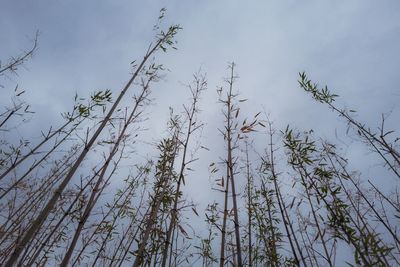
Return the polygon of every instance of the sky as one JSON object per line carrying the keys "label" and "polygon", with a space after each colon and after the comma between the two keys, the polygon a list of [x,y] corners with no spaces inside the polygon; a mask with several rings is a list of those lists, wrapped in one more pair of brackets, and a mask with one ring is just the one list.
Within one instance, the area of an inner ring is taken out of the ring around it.
{"label": "sky", "polygon": [[[101,1],[25,1],[3,0],[0,5],[0,59],[5,60],[30,46],[30,40],[37,29],[40,33],[38,50],[33,59],[20,72],[18,77],[12,75],[1,92],[0,105],[5,106],[15,83],[27,91],[25,96],[36,113],[34,123],[23,134],[29,136],[37,135],[43,130],[60,122],[60,114],[71,108],[75,92],[87,97],[95,89],[111,89],[114,93],[118,92],[129,78],[130,62],[142,57],[154,34],[152,28],[162,7],[167,8],[166,23],[181,24],[183,30],[177,35],[178,49],[160,57],[160,61],[171,70],[164,79],[153,87],[154,104],[149,109],[150,118],[145,127],[152,129],[143,137],[150,142],[155,142],[164,134],[169,105],[179,110],[189,97],[188,90],[181,84],[190,82],[193,74],[200,69],[207,74],[208,91],[204,93],[200,106],[202,110],[201,119],[206,122],[201,141],[210,148],[211,152],[202,151],[200,155],[204,159],[197,163],[196,168],[205,170],[210,163],[217,160],[216,151],[220,151],[222,138],[216,129],[220,127],[222,117],[216,116],[222,107],[217,103],[216,87],[224,85],[223,78],[228,74],[227,63],[233,61],[237,64],[238,79],[236,87],[242,97],[249,100],[241,105],[248,115],[262,111],[268,113],[279,130],[289,124],[301,130],[313,129],[319,136],[338,142],[336,135],[345,136],[345,123],[324,106],[313,101],[297,84],[298,72],[306,71],[312,79],[322,85],[326,85],[340,96],[337,104],[357,110],[357,118],[374,128],[378,126],[382,113],[391,112],[387,127],[398,127],[399,108],[400,56],[400,1],[218,1]],[[195,202],[205,204],[209,199],[209,184],[207,171],[203,171],[203,177],[195,177],[188,187],[187,192]],[[368,159],[369,152],[356,142],[346,140],[346,152],[356,168],[364,169],[370,175]],[[151,148],[144,148],[142,154],[152,153]]]}

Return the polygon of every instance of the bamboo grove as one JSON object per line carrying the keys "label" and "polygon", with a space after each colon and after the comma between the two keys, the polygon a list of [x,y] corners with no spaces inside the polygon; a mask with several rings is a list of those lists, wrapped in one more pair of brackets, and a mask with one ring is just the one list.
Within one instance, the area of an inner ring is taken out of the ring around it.
{"label": "bamboo grove", "polygon": [[[284,129],[276,129],[272,120],[263,112],[249,115],[241,107],[246,100],[241,98],[236,87],[238,69],[234,63],[229,63],[223,84],[217,87],[215,103],[220,108],[219,141],[223,149],[214,149],[203,142],[202,131],[207,125],[200,114],[206,107],[201,95],[210,88],[205,74],[199,70],[187,85],[189,98],[180,111],[170,110],[165,132],[154,145],[158,155],[144,160],[134,156],[146,144],[140,141],[144,121],[153,115],[145,112],[152,103],[152,86],[166,74],[166,67],[156,61],[159,56],[175,48],[180,25],[173,25],[162,30],[161,22],[154,28],[158,32],[142,58],[132,63],[132,75],[116,95],[109,90],[96,91],[87,98],[75,96],[71,110],[62,114],[63,122],[40,133],[38,138],[19,138],[16,132],[35,115],[24,97],[24,91],[16,87],[9,106],[4,107],[0,115],[1,146],[0,151],[0,261],[2,266],[258,266],[400,266],[400,237],[398,230],[400,215],[400,195],[398,189],[400,174],[400,152],[395,131],[385,128],[386,117],[382,117],[377,130],[356,119],[355,112],[336,104],[339,97],[325,87],[320,87],[304,73],[298,74],[299,87],[318,103],[335,113],[359,142],[372,152],[385,173],[384,178],[391,179],[392,189],[388,190],[373,182],[359,170],[354,170],[335,140],[322,140],[315,131],[288,126]],[[195,179],[208,179],[195,174],[198,170],[193,167],[198,160],[208,161],[208,174],[212,182],[211,190],[219,197],[200,208],[185,192],[185,186]],[[14,75],[36,52],[40,36],[36,35],[31,48],[0,66],[0,80]],[[200,150],[212,151],[213,159],[203,159],[198,157]],[[199,220],[201,227],[194,227],[193,220]]]}

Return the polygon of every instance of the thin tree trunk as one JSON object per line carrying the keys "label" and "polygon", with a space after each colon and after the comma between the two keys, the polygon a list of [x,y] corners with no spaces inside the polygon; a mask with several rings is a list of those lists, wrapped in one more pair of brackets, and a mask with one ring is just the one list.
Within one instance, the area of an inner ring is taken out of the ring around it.
{"label": "thin tree trunk", "polygon": [[195,126],[194,117],[197,111],[197,104],[200,92],[205,90],[206,82],[204,79],[200,79],[195,75],[196,88],[192,92],[192,103],[190,111],[185,108],[188,118],[188,124],[187,128],[186,137],[183,146],[182,158],[180,172],[179,171],[177,186],[174,198],[173,207],[171,211],[171,220],[167,231],[163,253],[161,266],[165,267],[168,255],[168,249],[170,242],[172,232],[175,227],[177,220],[178,212],[177,214],[178,202],[181,194],[180,193],[181,184],[184,178],[184,171],[187,164],[186,160],[188,147],[191,135],[194,131],[201,126],[196,126],[193,131],[191,127]]}
{"label": "thin tree trunk", "polygon": [[[98,192],[100,186],[103,181],[104,176],[112,159],[117,152],[119,148],[121,143],[125,137],[125,133],[131,123],[135,120],[138,115],[136,112],[138,108],[143,100],[153,76],[149,78],[146,84],[143,84],[143,88],[141,93],[138,99],[136,100],[135,105],[126,121],[125,122],[121,131],[103,167],[96,184],[92,191],[91,195],[81,219],[80,220],[71,243],[66,253],[60,266],[64,267],[68,264],[81,232],[89,216],[97,201],[96,196],[101,194]],[[122,158],[122,151],[121,156]]]}
{"label": "thin tree trunk", "polygon": [[[179,129],[175,129],[175,132],[173,140],[173,151],[172,158],[167,159],[171,162],[165,162],[163,164],[160,176],[160,184],[155,192],[154,196],[153,196],[151,212],[150,212],[148,220],[146,222],[146,228],[142,239],[139,245],[135,260],[132,266],[135,267],[139,267],[142,263],[144,259],[144,254],[146,246],[152,230],[156,222],[156,217],[159,211],[163,200],[167,190],[167,186],[169,181],[172,177],[173,168],[177,153],[178,149],[178,145]],[[161,193],[157,191],[161,189]],[[163,151],[165,153],[169,152]]]}
{"label": "thin tree trunk", "polygon": [[246,166],[247,186],[247,196],[248,208],[247,206],[248,214],[248,250],[249,256],[248,254],[249,260],[249,267],[253,267],[252,256],[252,206],[252,197],[251,192],[252,192],[251,188],[252,184],[251,185],[250,166],[248,150],[248,146],[247,139],[245,144],[246,146]]}
{"label": "thin tree trunk", "polygon": [[231,181],[232,198],[233,204],[234,218],[234,222],[236,245],[237,253],[238,267],[242,267],[243,265],[242,260],[241,243],[239,227],[238,210],[236,196],[236,190],[235,185],[233,165],[234,165],[233,161],[232,150],[233,150],[232,145],[232,105],[231,101],[233,96],[233,91],[232,93],[233,88],[234,76],[234,68],[235,64],[233,62],[230,67],[231,69],[231,74],[229,82],[229,90],[227,102],[227,133],[228,157],[227,155],[228,168]]}
{"label": "thin tree trunk", "polygon": [[[282,219],[286,232],[292,252],[297,266],[300,267],[300,262],[297,255],[293,242],[288,226],[290,223],[286,218],[284,208],[284,204],[281,198],[281,196],[279,186],[277,182],[277,176],[275,172],[274,157],[273,140],[273,136],[271,123],[269,123],[269,129],[270,145],[269,143],[271,162],[270,161],[271,168],[271,172],[276,196]],[[303,258],[302,254],[301,256],[302,260]],[[301,254],[301,250],[299,253]]]}
{"label": "thin tree trunk", "polygon": [[227,227],[228,207],[228,203],[229,197],[228,199],[229,185],[230,178],[229,174],[228,163],[227,166],[227,170],[226,183],[224,195],[224,207],[223,222],[221,230],[221,236],[220,255],[220,267],[223,267],[225,264],[225,257],[226,237]]}

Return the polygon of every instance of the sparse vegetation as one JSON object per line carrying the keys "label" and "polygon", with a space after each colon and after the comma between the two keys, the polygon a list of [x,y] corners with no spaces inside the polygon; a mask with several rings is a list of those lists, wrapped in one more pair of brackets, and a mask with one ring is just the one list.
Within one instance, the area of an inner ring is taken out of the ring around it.
{"label": "sparse vegetation", "polygon": [[[351,163],[332,140],[323,140],[312,130],[289,126],[285,129],[276,129],[269,117],[262,112],[250,115],[240,105],[248,99],[241,99],[235,82],[238,78],[236,64],[230,62],[224,86],[218,87],[216,96],[223,115],[218,130],[223,152],[208,146],[201,134],[208,121],[202,121],[202,94],[209,88],[206,73],[198,71],[187,86],[190,101],[178,112],[171,108],[165,133],[156,144],[157,156],[146,158],[144,162],[135,162],[131,156],[147,144],[139,142],[146,116],[158,116],[145,111],[152,102],[151,87],[165,74],[166,67],[157,62],[157,55],[176,48],[176,38],[181,28],[178,24],[163,29],[164,8],[155,29],[157,34],[142,58],[133,65],[132,76],[116,96],[109,90],[96,91],[87,99],[76,95],[72,109],[63,114],[61,124],[42,132],[40,140],[28,138],[12,139],[0,138],[0,266],[177,266],[344,266],[400,266],[400,238],[398,231],[400,216],[400,198],[397,179],[390,192],[373,183],[359,170],[353,170]],[[300,73],[298,82],[301,88],[319,104],[325,105],[346,122],[351,132],[377,156],[389,177],[400,178],[400,151],[395,130],[386,130],[384,115],[377,130],[355,119],[354,110],[342,108],[337,103],[338,96],[325,87],[321,88],[304,73]],[[220,201],[212,199],[202,211],[185,192],[185,185],[195,178],[193,165],[197,160],[207,161],[212,189],[221,195]],[[12,104],[0,113],[0,134],[9,137],[34,114],[17,85],[12,94]],[[0,79],[15,73],[34,55],[40,41],[37,33],[30,49],[0,65]],[[200,150],[212,151],[212,158],[197,158]],[[194,227],[193,218],[203,223],[203,228]],[[127,97],[127,91],[134,91],[132,98]]]}

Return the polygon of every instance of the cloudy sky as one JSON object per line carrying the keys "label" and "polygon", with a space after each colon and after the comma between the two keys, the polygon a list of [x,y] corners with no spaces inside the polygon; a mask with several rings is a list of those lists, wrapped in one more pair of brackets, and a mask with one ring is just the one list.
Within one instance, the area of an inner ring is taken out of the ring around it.
{"label": "cloudy sky", "polygon": [[[315,103],[297,85],[298,71],[306,71],[312,79],[330,87],[342,97],[340,103],[358,111],[360,120],[376,125],[382,112],[393,111],[392,123],[399,113],[398,101],[400,96],[399,84],[400,46],[400,2],[393,1],[256,1],[246,4],[239,1],[18,1],[4,0],[0,9],[0,58],[4,60],[28,47],[35,31],[40,30],[39,49],[34,58],[15,80],[25,91],[33,109],[48,119],[37,121],[38,127],[47,127],[60,118],[59,114],[70,108],[75,92],[86,97],[92,90],[109,88],[116,93],[129,78],[130,62],[141,57],[153,36],[152,28],[162,7],[167,8],[167,22],[180,24],[183,28],[178,37],[178,51],[171,52],[160,60],[171,70],[165,81],[157,84],[153,95],[156,100],[157,117],[152,118],[151,127],[156,129],[154,139],[165,125],[168,106],[178,107],[188,99],[187,89],[180,84],[189,82],[193,73],[200,69],[207,73],[209,88],[203,99],[203,117],[209,126],[205,131],[213,132],[219,122],[211,120],[220,107],[216,103],[216,87],[222,85],[228,61],[236,61],[239,78],[237,88],[243,97],[249,99],[245,106],[250,114],[264,108],[279,127],[289,124],[306,129],[314,128],[324,137],[332,136],[332,132],[341,122],[324,107]],[[1,89],[7,97],[12,86]],[[6,96],[1,102],[7,101]]]}
{"label": "cloudy sky", "polygon": [[[200,69],[207,73],[209,89],[204,95],[201,104],[203,110],[202,119],[207,122],[202,141],[212,148],[217,145],[219,136],[216,129],[220,122],[216,114],[220,109],[217,103],[216,87],[223,84],[223,79],[227,74],[227,63],[235,60],[240,78],[237,83],[237,88],[243,97],[249,99],[243,106],[249,115],[265,109],[279,129],[289,124],[301,129],[314,129],[321,137],[335,139],[335,129],[344,132],[344,123],[325,107],[316,103],[300,89],[297,83],[298,72],[306,71],[312,79],[323,85],[327,84],[341,97],[338,104],[358,110],[358,119],[376,128],[383,112],[392,112],[388,126],[398,127],[400,85],[400,1],[393,1],[224,1],[116,1],[46,1],[42,0],[30,1],[2,0],[0,6],[0,59],[5,59],[29,47],[30,41],[36,30],[40,30],[39,49],[35,56],[20,73],[20,77],[12,77],[8,84],[16,82],[27,91],[26,98],[41,119],[30,130],[33,135],[59,121],[60,114],[71,107],[75,92],[86,96],[96,89],[110,89],[117,93],[129,77],[130,61],[141,58],[153,36],[152,28],[162,6],[167,9],[167,22],[180,24],[183,28],[177,37],[179,49],[161,57],[160,61],[171,70],[163,81],[154,86],[155,105],[151,107],[151,116],[147,126],[153,128],[147,138],[157,140],[164,130],[169,106],[179,108],[188,98],[188,91],[180,84],[190,82],[193,73]],[[368,153],[354,145],[354,149],[348,152],[358,167],[365,163],[357,157]],[[0,103],[4,106],[13,87],[7,86],[1,89]],[[197,168],[205,168],[214,158],[211,152]],[[205,194],[192,194],[196,202],[204,202],[207,198]],[[210,184],[199,182],[196,186],[208,190]]]}

